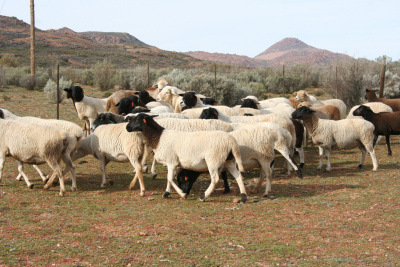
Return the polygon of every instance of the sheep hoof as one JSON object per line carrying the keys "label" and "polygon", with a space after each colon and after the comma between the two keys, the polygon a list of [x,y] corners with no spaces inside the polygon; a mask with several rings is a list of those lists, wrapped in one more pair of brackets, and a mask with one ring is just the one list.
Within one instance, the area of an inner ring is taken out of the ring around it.
{"label": "sheep hoof", "polygon": [[298,167],[303,168],[305,164],[306,163],[300,163],[300,166]]}
{"label": "sheep hoof", "polygon": [[246,203],[247,197],[247,195],[242,193],[241,196],[240,204],[241,203]]}
{"label": "sheep hoof", "polygon": [[27,187],[29,187],[29,189],[33,189],[34,185],[35,184],[31,184]]}
{"label": "sheep hoof", "polygon": [[187,195],[185,192],[181,198],[182,200],[186,199]]}
{"label": "sheep hoof", "polygon": [[361,169],[363,165],[359,164],[358,167],[360,169]]}
{"label": "sheep hoof", "polygon": [[46,184],[43,188],[44,190],[48,190],[49,188],[50,187]]}
{"label": "sheep hoof", "polygon": [[274,195],[265,194],[263,197],[266,198],[268,198],[272,200],[276,198]]}
{"label": "sheep hoof", "polygon": [[299,155],[299,153],[296,149],[296,151],[294,151],[294,155]]}
{"label": "sheep hoof", "polygon": [[157,176],[156,172],[155,174],[152,174],[152,178],[155,179]]}
{"label": "sheep hoof", "polygon": [[162,197],[164,198],[168,198],[168,197],[170,194],[170,192],[165,192]]}
{"label": "sheep hoof", "polygon": [[203,202],[205,202],[205,194],[203,193],[199,200]]}
{"label": "sheep hoof", "polygon": [[59,196],[64,196],[64,192],[60,191]]}
{"label": "sheep hoof", "polygon": [[389,151],[388,156],[392,156],[392,153],[390,152]]}
{"label": "sheep hoof", "polygon": [[148,166],[145,166],[142,168],[142,172],[147,173],[148,171]]}
{"label": "sheep hoof", "polygon": [[298,174],[298,178],[300,179],[304,178],[303,177],[301,170],[296,170],[297,174]]}
{"label": "sheep hoof", "polygon": [[106,186],[106,185],[102,183],[100,186],[101,188],[105,188]]}
{"label": "sheep hoof", "polygon": [[226,194],[230,192],[230,188],[228,187],[227,189],[226,187],[223,193],[224,194]]}
{"label": "sheep hoof", "polygon": [[145,195],[145,191],[141,191],[140,194],[141,197],[144,197]]}
{"label": "sheep hoof", "polygon": [[49,180],[49,178],[45,178],[47,179],[43,180],[43,183],[46,184],[47,184],[47,183]]}
{"label": "sheep hoof", "polygon": [[71,191],[73,192],[77,190],[77,187],[71,187]]}
{"label": "sheep hoof", "polygon": [[110,186],[113,186],[114,184],[113,180],[111,180],[108,182]]}

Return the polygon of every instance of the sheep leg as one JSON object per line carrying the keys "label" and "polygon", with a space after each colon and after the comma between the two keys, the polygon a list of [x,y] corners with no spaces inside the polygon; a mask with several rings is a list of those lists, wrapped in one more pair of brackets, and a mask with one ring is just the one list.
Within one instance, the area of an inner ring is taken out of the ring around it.
{"label": "sheep leg", "polygon": [[[142,166],[141,162],[136,158],[137,159],[130,160],[133,167],[134,166],[136,170],[136,172],[135,176],[133,179],[131,183],[132,185],[132,182],[135,181],[133,184],[133,186],[136,182],[138,176],[139,180],[140,190],[140,196],[142,196],[142,198],[145,194],[145,187],[143,179]],[[129,187],[130,191],[131,189],[131,185]]]}
{"label": "sheep leg", "polygon": [[258,193],[264,179],[264,172],[262,168],[260,168],[260,173],[259,178],[256,184],[251,191],[251,193],[256,194],[254,193]]}
{"label": "sheep leg", "polygon": [[230,192],[230,189],[229,184],[227,179],[227,175],[226,171],[223,171],[221,174],[221,179],[223,180],[224,184],[224,191],[223,193],[225,194]]}
{"label": "sheep leg", "polygon": [[[266,162],[262,162],[261,167],[263,176],[265,176],[266,182],[266,187],[264,197],[272,197],[268,195],[271,191],[271,178],[270,180],[271,174],[271,170],[269,167],[270,162],[268,161],[264,161]],[[261,178],[261,171],[260,173],[260,180]]]}
{"label": "sheep leg", "polygon": [[167,177],[168,181],[166,192],[164,193],[163,197],[167,197],[170,193],[170,188],[171,184],[172,186],[181,197],[183,199],[187,198],[186,197],[186,193],[185,193],[177,186],[173,180],[176,170],[176,166],[173,166],[169,165],[168,168],[168,173]]}
{"label": "sheep leg", "polygon": [[[298,174],[298,178],[303,178],[301,171],[299,169],[290,156],[288,151],[284,149],[277,149],[286,160],[287,164],[290,164],[297,173]],[[289,169],[288,167],[288,175],[290,174]]]}
{"label": "sheep leg", "polygon": [[69,153],[63,153],[62,158],[62,159],[65,164],[65,168],[63,171],[62,175],[65,176],[70,170],[72,179],[71,191],[75,191],[77,188],[76,178],[75,173],[75,167]]}
{"label": "sheep leg", "polygon": [[3,167],[4,169],[5,156],[3,153],[1,156],[0,154],[0,183],[2,179]]}
{"label": "sheep leg", "polygon": [[386,142],[388,149],[388,155],[391,156],[392,156],[392,151],[390,147],[390,134],[386,134]]}
{"label": "sheep leg", "polygon": [[372,150],[368,151],[371,157],[373,164],[373,171],[376,171],[378,167],[378,164],[376,156],[375,151],[373,148]]}
{"label": "sheep leg", "polygon": [[330,159],[330,149],[325,149],[325,155],[327,158],[327,164],[326,171],[329,172],[330,172],[331,168]]}
{"label": "sheep leg", "polygon": [[[37,165],[33,165],[33,166],[39,174],[42,179],[44,183],[46,183],[48,179],[41,171]],[[21,181],[23,179],[24,179],[21,173],[20,172],[16,178],[16,180]]]}
{"label": "sheep leg", "polygon": [[245,187],[243,182],[243,178],[241,174],[237,168],[235,162],[231,161],[232,162],[227,162],[227,164],[225,166],[226,168],[229,172],[235,179],[239,187],[239,188],[241,195],[241,202],[245,203],[247,199],[247,196]]}
{"label": "sheep leg", "polygon": [[157,177],[156,166],[156,161],[154,157],[153,160],[151,170],[151,174],[153,179],[155,179]]}
{"label": "sheep leg", "polygon": [[301,148],[296,148],[299,153],[300,161],[300,165],[298,166],[302,169],[305,164],[304,150],[302,146]]}
{"label": "sheep leg", "polygon": [[48,182],[46,183],[45,188],[46,190],[50,186],[55,178],[56,177],[58,176],[59,177],[60,187],[60,191],[59,195],[62,196],[65,194],[66,190],[65,191],[64,176],[63,178],[61,167],[57,161],[53,161],[49,160],[48,162],[47,160],[48,165],[52,168],[54,172],[52,176]]}
{"label": "sheep leg", "polygon": [[205,199],[209,197],[211,193],[215,190],[215,186],[217,185],[219,179],[218,170],[214,169],[209,169],[209,171],[211,178],[210,184],[206,191],[204,193],[200,198],[201,201],[205,201]]}
{"label": "sheep leg", "polygon": [[324,150],[322,147],[319,147],[319,165],[317,167],[318,170],[322,169],[323,164]]}
{"label": "sheep leg", "polygon": [[366,156],[367,152],[366,148],[362,145],[360,148],[361,152],[362,152],[360,162],[358,166],[358,168],[360,168],[361,169],[365,161]]}
{"label": "sheep leg", "polygon": [[32,189],[34,185],[31,183],[30,182],[28,178],[24,172],[23,169],[23,163],[20,161],[18,161],[18,170],[19,172],[23,177],[27,185],[30,189]]}
{"label": "sheep leg", "polygon": [[110,161],[107,159],[103,157],[98,159],[100,159],[100,167],[102,174],[102,182],[100,186],[101,187],[103,188],[106,187],[107,182],[106,167],[107,165]]}
{"label": "sheep leg", "polygon": [[375,147],[378,137],[378,135],[374,134],[373,143],[373,147]]}

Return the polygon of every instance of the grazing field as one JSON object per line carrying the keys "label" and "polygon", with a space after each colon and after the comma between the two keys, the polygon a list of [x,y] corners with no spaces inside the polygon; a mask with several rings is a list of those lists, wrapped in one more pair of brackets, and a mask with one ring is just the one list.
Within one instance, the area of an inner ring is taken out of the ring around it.
{"label": "grazing field", "polygon": [[[47,191],[43,190],[40,178],[31,166],[25,165],[26,172],[36,186],[29,190],[23,181],[16,181],[17,171],[16,161],[11,158],[7,159],[0,188],[0,265],[10,266],[14,265],[123,266],[151,265],[172,266],[271,266],[275,265],[332,266],[344,265],[357,266],[400,266],[400,137],[392,136],[393,157],[387,156],[386,144],[378,144],[376,148],[379,166],[378,171],[373,172],[369,155],[362,170],[357,168],[361,154],[359,150],[333,151],[331,161],[332,169],[330,173],[316,170],[318,149],[309,145],[305,150],[306,164],[303,170],[304,179],[300,180],[296,175],[274,177],[272,185],[274,199],[262,198],[262,192],[253,195],[250,191],[259,170],[245,173],[249,201],[245,204],[235,204],[234,200],[239,197],[239,191],[233,179],[231,193],[224,196],[221,182],[218,188],[206,202],[200,202],[198,198],[210,182],[205,174],[194,186],[191,195],[185,200],[180,200],[174,190],[169,199],[162,198],[166,185],[166,169],[158,165],[158,175],[156,179],[145,173],[146,197],[139,197],[138,184],[133,192],[127,189],[133,176],[130,164],[110,163],[106,171],[113,180],[115,185],[100,189],[101,175],[98,162],[90,156],[83,158],[88,163],[76,164],[78,191],[68,193],[63,197],[58,197],[59,187],[54,187]],[[28,115],[49,118],[56,118],[56,104],[50,104],[43,92],[29,91],[19,88],[0,90],[0,106],[20,116]],[[70,101],[60,105],[60,118],[81,124]],[[88,96],[102,97],[102,93],[86,87],[85,92]],[[276,165],[277,174],[281,172],[282,160],[279,156]],[[41,169],[49,174],[49,167],[42,165]],[[70,178],[66,183],[69,191],[71,183]]]}

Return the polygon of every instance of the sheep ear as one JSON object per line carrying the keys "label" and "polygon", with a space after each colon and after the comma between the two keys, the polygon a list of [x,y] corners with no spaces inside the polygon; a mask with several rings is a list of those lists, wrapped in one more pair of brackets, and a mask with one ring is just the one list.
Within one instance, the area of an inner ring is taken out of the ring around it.
{"label": "sheep ear", "polygon": [[184,95],[184,93],[180,93],[177,95],[182,96]]}
{"label": "sheep ear", "polygon": [[69,92],[72,90],[70,88],[66,88],[62,90],[65,90],[63,91]]}
{"label": "sheep ear", "polygon": [[137,95],[139,95],[139,91],[135,91],[133,95],[139,96]]}

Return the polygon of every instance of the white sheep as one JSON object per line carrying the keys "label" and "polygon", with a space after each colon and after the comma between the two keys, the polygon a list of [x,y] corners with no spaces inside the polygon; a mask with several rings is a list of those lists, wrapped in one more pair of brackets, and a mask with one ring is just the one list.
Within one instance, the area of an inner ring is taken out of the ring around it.
{"label": "white sheep", "polygon": [[[27,124],[18,122],[14,120],[0,120],[0,181],[1,181],[5,158],[10,156],[19,161],[18,168],[19,171],[23,176],[29,188],[33,187],[23,170],[23,164],[36,164],[38,165],[47,163],[54,172],[52,176],[43,189],[48,189],[52,184],[55,178],[58,177],[60,182],[60,191],[59,195],[63,196],[66,191],[60,162],[66,147],[68,136],[67,132],[53,126]],[[76,181],[72,180],[72,190],[76,185]]]}
{"label": "white sheep", "polygon": [[330,158],[331,147],[336,146],[340,149],[351,149],[358,146],[362,152],[362,156],[360,161],[359,168],[361,168],[365,160],[366,153],[369,152],[371,156],[373,165],[373,170],[376,171],[378,167],[376,156],[373,146],[374,132],[374,128],[373,124],[365,120],[351,119],[338,120],[338,121],[319,119],[315,116],[314,111],[306,107],[301,107],[295,111],[292,115],[294,119],[302,119],[311,136],[314,143],[319,146],[319,151],[320,159],[318,169],[322,168],[324,154],[327,158],[327,171],[331,171]]}
{"label": "white sheep", "polygon": [[[292,136],[292,147],[294,148],[296,144],[296,137],[295,139],[296,134],[295,127],[291,120],[285,116],[280,114],[274,113],[265,115],[251,116],[227,116],[221,112],[213,108],[209,108],[207,109],[203,109],[200,118],[205,119],[219,119],[226,122],[233,123],[243,123],[252,124],[260,122],[272,122],[277,124],[288,131]],[[291,174],[291,166],[285,162],[284,168],[287,172],[287,174]],[[185,111],[181,113],[186,116],[190,115],[190,112]]]}
{"label": "white sheep", "polygon": [[[17,116],[10,112],[2,108],[2,112],[7,111],[6,113],[11,114],[10,119],[23,123],[33,124],[38,125],[45,125],[54,126],[60,128],[68,133],[68,144],[66,148],[65,158],[63,156],[63,160],[66,165],[65,169],[63,171],[63,176],[69,171],[71,171],[72,180],[75,181],[75,167],[72,162],[71,158],[78,146],[83,137],[83,132],[81,128],[77,125],[75,123],[63,120],[49,119],[41,119],[41,118],[26,116],[28,117],[21,117]],[[36,170],[37,170],[43,181],[47,181],[47,179],[36,165],[33,165]],[[19,180],[22,178],[21,172],[16,179]]]}
{"label": "white sheep", "polygon": [[[175,183],[173,179],[177,168],[179,167],[196,171],[209,171],[211,178],[211,184],[200,199],[204,201],[214,190],[219,178],[219,171],[224,167],[234,176],[239,186],[241,194],[241,201],[245,202],[247,198],[242,176],[240,172],[243,170],[239,147],[235,139],[227,133],[222,131],[213,131],[185,132],[165,129],[154,121],[153,117],[145,114],[139,114],[130,121],[126,128],[129,132],[136,131],[142,132],[154,151],[156,160],[168,167],[168,182],[166,191],[163,197],[167,197],[170,193],[171,184],[177,192],[184,199],[186,195]],[[239,170],[235,167],[237,163]]]}
{"label": "white sheep", "polygon": [[141,133],[128,133],[126,130],[127,123],[119,123],[117,124],[100,125],[92,134],[85,138],[84,138],[73,157],[74,161],[88,154],[92,155],[100,161],[100,168],[102,172],[102,180],[101,187],[105,187],[107,182],[106,166],[110,161],[121,162],[130,162],[135,169],[136,173],[128,189],[132,189],[134,185],[135,177],[139,178],[140,188],[140,195],[145,196],[145,188],[143,180],[142,167],[147,157],[151,151],[144,137]]}
{"label": "white sheep", "polygon": [[[260,123],[251,124],[237,123],[232,123],[231,125],[234,130],[249,129],[257,128],[262,127],[268,129],[268,130],[263,131],[263,134],[267,134],[273,136],[273,145],[274,149],[278,151],[289,163],[296,171],[299,178],[302,178],[302,174],[300,170],[297,166],[293,161],[291,157],[293,154],[293,149],[292,135],[285,129],[275,123],[267,122],[262,122]],[[242,154],[242,160],[244,163],[244,157]],[[240,146],[242,144],[237,140]],[[252,138],[249,136],[249,141]],[[258,129],[254,129],[255,131]]]}
{"label": "white sheep", "polygon": [[264,100],[257,100],[259,99],[255,96],[250,95],[246,97],[241,99],[243,101],[246,99],[251,99],[255,101],[256,101],[257,104],[259,109],[271,108],[275,107],[280,104],[287,104],[291,106],[292,105],[290,101],[286,98],[284,97],[280,97],[272,98]]}
{"label": "white sheep", "polygon": [[176,87],[170,86],[165,86],[159,93],[156,99],[158,101],[167,104],[175,113],[179,113],[182,111],[182,107],[180,103],[182,98],[182,96],[178,95],[185,92],[181,90]]}
{"label": "white sheep", "polygon": [[105,110],[108,98],[104,98],[102,99],[91,97],[84,95],[83,89],[79,86],[71,86],[70,88],[66,88],[63,90],[67,92],[67,98],[70,98],[72,100],[77,112],[80,119],[85,121],[85,136],[89,135],[91,130],[92,124],[99,114],[105,112]]}

